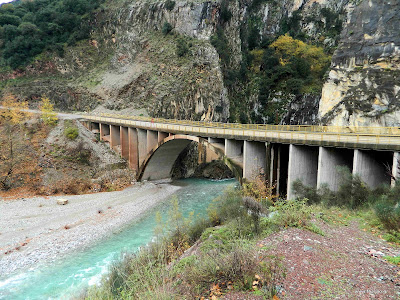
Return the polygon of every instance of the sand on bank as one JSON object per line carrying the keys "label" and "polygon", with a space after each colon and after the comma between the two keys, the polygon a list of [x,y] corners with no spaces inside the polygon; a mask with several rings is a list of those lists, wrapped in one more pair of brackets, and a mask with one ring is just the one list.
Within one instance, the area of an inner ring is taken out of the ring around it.
{"label": "sand on bank", "polygon": [[[180,187],[164,183],[139,183],[122,191],[71,196],[39,197],[15,200],[0,200],[0,278],[4,278],[20,270],[35,267],[43,263],[47,263],[63,256],[77,249],[88,246],[94,242],[114,232],[138,219],[142,214],[177,191]],[[68,199],[68,205],[57,205],[57,198]]]}

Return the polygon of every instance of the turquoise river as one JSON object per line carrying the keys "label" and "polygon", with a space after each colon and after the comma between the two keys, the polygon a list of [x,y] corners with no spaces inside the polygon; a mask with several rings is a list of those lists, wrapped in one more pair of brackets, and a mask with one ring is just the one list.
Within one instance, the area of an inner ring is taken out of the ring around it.
{"label": "turquoise river", "polygon": [[[111,263],[120,257],[122,252],[133,252],[151,242],[156,224],[155,217],[157,211],[161,211],[163,215],[166,215],[172,202],[167,200],[148,212],[137,221],[124,229],[97,243],[92,247],[76,252],[61,260],[45,266],[14,275],[8,278],[0,280],[0,299],[14,300],[25,299],[69,299],[80,294],[87,286],[98,284],[102,276],[106,274]],[[207,206],[228,187],[236,184],[235,180],[214,181],[203,179],[186,179],[173,182],[183,187],[169,198],[177,196],[179,202],[179,206],[185,217],[192,211],[197,215],[205,215]]]}

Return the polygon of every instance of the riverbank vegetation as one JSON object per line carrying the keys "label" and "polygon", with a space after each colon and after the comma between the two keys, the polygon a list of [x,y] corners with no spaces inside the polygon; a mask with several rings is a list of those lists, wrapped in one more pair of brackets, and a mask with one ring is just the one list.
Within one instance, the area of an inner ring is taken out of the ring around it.
{"label": "riverbank vegetation", "polygon": [[368,220],[367,224],[381,231],[385,231],[383,237],[389,241],[400,243],[400,185],[398,184],[393,188],[386,186],[382,186],[375,189],[370,189],[361,179],[358,175],[354,175],[345,167],[341,167],[337,170],[341,175],[341,179],[339,189],[335,192],[331,191],[327,186],[323,186],[319,189],[305,186],[299,181],[296,181],[293,186],[295,192],[299,199],[306,198],[310,204],[320,204],[327,208],[332,207],[341,207],[355,211],[358,215],[363,216]]}
{"label": "riverbank vegetation", "polygon": [[[300,197],[294,200],[283,200],[273,196],[271,190],[265,188],[261,180],[243,185],[243,189],[230,189],[221,197],[215,200],[208,210],[208,217],[193,221],[193,216],[183,217],[176,202],[170,213],[167,226],[161,223],[156,232],[156,241],[137,253],[123,255],[122,260],[113,265],[108,276],[104,278],[101,286],[87,290],[86,299],[218,299],[226,293],[245,292],[266,299],[282,295],[280,288],[287,271],[284,266],[285,258],[276,253],[271,254],[271,247],[263,246],[258,242],[272,234],[291,227],[312,232],[325,237],[325,230],[320,226],[347,226],[354,220],[375,233],[392,235],[392,241],[399,242],[394,233],[387,231],[392,229],[394,219],[387,220],[387,216],[382,218],[382,213],[386,208],[379,208],[383,198],[397,199],[399,188],[393,190],[385,189],[385,193],[380,195],[376,203],[380,203],[375,209],[376,215],[372,218],[374,210],[371,206],[355,205],[365,194],[361,194],[357,185],[358,179],[347,176],[341,187],[342,191],[336,194],[336,198],[345,197],[339,202],[327,202],[322,199],[317,199],[314,194],[299,183],[295,185]],[[350,189],[355,192],[345,194],[343,190]],[[330,192],[331,200],[335,193]]]}

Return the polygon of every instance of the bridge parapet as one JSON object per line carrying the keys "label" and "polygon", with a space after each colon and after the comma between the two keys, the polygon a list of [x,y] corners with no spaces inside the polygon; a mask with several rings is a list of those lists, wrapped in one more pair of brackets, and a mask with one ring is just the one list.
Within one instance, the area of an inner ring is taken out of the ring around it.
{"label": "bridge parapet", "polygon": [[[353,132],[346,131],[346,127],[333,127],[334,129],[329,129],[325,126],[269,125],[221,123],[156,119],[140,117],[135,117],[134,120],[124,116],[124,119],[88,115],[83,117],[90,121],[109,124],[177,134],[185,134],[206,137],[254,141],[260,141],[291,144],[319,146],[327,146],[360,149],[367,149],[390,150],[400,151],[400,129],[393,127],[382,128],[383,132],[377,133],[381,129],[372,127],[360,128]],[[336,129],[339,132],[331,132]]]}

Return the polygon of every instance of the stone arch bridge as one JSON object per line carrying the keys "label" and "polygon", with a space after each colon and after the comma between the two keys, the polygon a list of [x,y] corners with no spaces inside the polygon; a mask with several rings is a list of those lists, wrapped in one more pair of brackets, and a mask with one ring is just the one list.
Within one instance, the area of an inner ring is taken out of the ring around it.
{"label": "stone arch bridge", "polygon": [[278,194],[293,198],[292,183],[299,179],[306,185],[316,187],[326,183],[331,190],[338,190],[340,174],[337,170],[337,166],[346,166],[354,174],[358,174],[364,182],[372,188],[382,184],[394,184],[400,172],[399,160],[400,142],[400,127],[342,127],[328,126],[239,124],[176,120],[103,114],[100,116],[82,115],[82,123],[90,130],[99,134],[101,140],[109,143],[110,147],[118,152],[129,162],[129,166],[136,171],[138,179],[155,180],[169,178],[172,167],[180,153],[193,141],[198,143],[202,161],[221,159],[233,170],[237,177],[250,180],[261,173]]}

